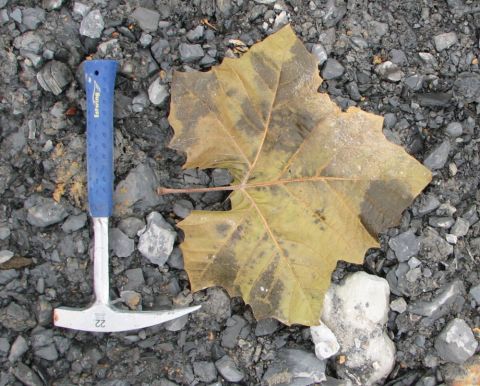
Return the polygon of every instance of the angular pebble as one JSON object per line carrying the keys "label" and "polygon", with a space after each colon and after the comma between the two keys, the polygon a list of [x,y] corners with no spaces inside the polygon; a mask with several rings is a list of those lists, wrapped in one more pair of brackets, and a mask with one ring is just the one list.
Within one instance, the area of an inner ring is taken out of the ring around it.
{"label": "angular pebble", "polygon": [[262,384],[271,385],[308,385],[320,383],[326,380],[325,371],[325,361],[318,360],[312,353],[297,349],[286,349],[284,348],[279,351],[271,365],[269,366],[262,379]]}
{"label": "angular pebble", "polygon": [[129,257],[133,253],[135,248],[133,239],[131,239],[118,228],[110,228],[109,231],[109,247],[113,252],[115,256],[122,258]]}
{"label": "angular pebble", "polygon": [[214,363],[205,361],[197,361],[193,363],[193,370],[195,375],[199,381],[207,383],[215,381],[217,378],[217,371]]}
{"label": "angular pebble", "polygon": [[[340,351],[349,359],[345,362],[336,364],[337,373],[342,377],[350,379],[358,384],[373,384],[385,378],[391,371],[395,363],[395,346],[388,336],[385,331],[385,324],[388,318],[390,289],[387,281],[382,278],[362,272],[357,272],[347,277],[342,285],[331,284],[324,301],[324,307],[321,319],[332,331],[337,338],[340,345]],[[362,341],[362,350],[358,350],[357,341]]]}
{"label": "angular pebble", "polygon": [[439,356],[446,361],[462,364],[470,358],[475,353],[478,343],[473,334],[471,329],[463,319],[456,318],[451,320],[440,334],[435,340],[435,348]]}
{"label": "angular pebble", "polygon": [[381,79],[387,80],[391,82],[399,82],[404,76],[404,74],[397,65],[390,61],[385,61],[375,67],[375,72],[379,75]]}
{"label": "angular pebble", "polygon": [[462,297],[465,291],[464,285],[461,281],[457,280],[446,285],[429,301],[417,300],[409,306],[409,312],[414,314],[428,317],[432,320],[435,320],[448,313],[449,307],[453,305],[458,297]]}
{"label": "angular pebble", "polygon": [[78,215],[72,215],[68,217],[62,225],[62,230],[66,233],[71,233],[83,228],[85,226],[87,219],[87,215],[84,213],[82,213]]}
{"label": "angular pebble", "polygon": [[181,60],[185,63],[189,63],[194,62],[200,59],[205,55],[204,51],[201,46],[202,45],[197,44],[193,44],[181,43],[179,47],[179,51]]}
{"label": "angular pebble", "polygon": [[328,80],[334,79],[338,78],[342,76],[344,72],[344,68],[341,63],[336,60],[332,58],[328,58],[330,59],[327,59],[321,74],[323,79]]}
{"label": "angular pebble", "polygon": [[141,7],[137,7],[131,15],[132,19],[136,20],[141,29],[146,32],[154,32],[157,30],[160,18],[160,14],[156,11]]}
{"label": "angular pebble", "polygon": [[17,379],[27,386],[44,386],[44,384],[40,378],[32,369],[21,362],[19,362],[13,370],[13,373]]}
{"label": "angular pebble", "polygon": [[275,319],[271,318],[267,318],[257,321],[257,323],[254,332],[257,337],[262,336],[264,336],[272,334],[280,327],[279,322]]}
{"label": "angular pebble", "polygon": [[459,122],[452,122],[447,125],[446,130],[447,134],[451,137],[455,138],[462,135],[463,133],[463,128],[461,123]]}
{"label": "angular pebble", "polygon": [[177,332],[183,329],[186,325],[188,321],[189,317],[189,315],[184,315],[182,316],[164,323],[165,329],[172,332]]}
{"label": "angular pebble", "polygon": [[449,48],[459,41],[455,32],[449,32],[447,33],[443,33],[435,36],[434,39],[435,46],[437,51],[442,51]]}
{"label": "angular pebble", "polygon": [[394,300],[390,303],[390,308],[391,310],[396,312],[401,313],[405,312],[407,308],[407,303],[404,298],[401,298],[401,297]]}
{"label": "angular pebble", "polygon": [[424,165],[431,170],[437,170],[443,168],[448,159],[449,154],[451,147],[450,143],[447,139],[439,145],[431,151],[424,161]]}
{"label": "angular pebble", "polygon": [[312,341],[315,346],[315,354],[318,359],[324,360],[336,354],[339,350],[340,346],[334,334],[325,324],[320,324],[322,325],[310,327],[311,337]]}
{"label": "angular pebble", "polygon": [[147,217],[147,224],[144,230],[139,231],[139,238],[138,249],[142,255],[152,263],[161,266],[166,262],[173,249],[173,246],[176,238],[176,234],[171,225],[164,220],[160,213],[156,212],[152,212]]}
{"label": "angular pebble", "polygon": [[93,39],[96,39],[101,37],[105,24],[102,16],[100,10],[92,10],[84,17],[81,23],[79,31],[81,35],[89,37]]}
{"label": "angular pebble", "polygon": [[389,245],[395,253],[396,256],[399,262],[407,261],[411,257],[417,255],[420,249],[421,243],[421,239],[415,235],[413,230],[408,230],[394,237],[389,240]]}
{"label": "angular pebble", "polygon": [[35,8],[25,8],[22,12],[22,24],[29,30],[33,30],[37,29],[39,25],[45,21],[45,16],[46,12],[42,9],[37,7]]}
{"label": "angular pebble", "polygon": [[125,286],[125,290],[129,291],[131,290],[135,290],[137,289],[145,283],[145,281],[142,270],[141,268],[137,268],[133,269],[125,270],[125,274],[127,278],[127,283]]}
{"label": "angular pebble", "polygon": [[129,218],[122,219],[118,225],[118,228],[130,238],[133,239],[138,233],[145,225],[144,221],[135,217],[127,217]]}
{"label": "angular pebble", "polygon": [[28,344],[26,340],[23,336],[20,335],[19,334],[13,343],[10,349],[10,354],[9,352],[8,360],[12,363],[16,362],[22,355],[28,351]]}
{"label": "angular pebble", "polygon": [[480,305],[480,284],[475,286],[470,289],[469,293],[474,299],[477,304]]}
{"label": "angular pebble", "polygon": [[156,78],[150,85],[148,89],[148,94],[150,102],[155,105],[159,105],[161,104],[168,98],[169,94],[168,88],[166,85],[162,84],[160,78]]}
{"label": "angular pebble", "polygon": [[27,216],[27,221],[32,225],[38,227],[46,227],[57,223],[61,221],[67,217],[68,213],[63,206],[56,202],[52,199],[43,197],[39,199],[37,204],[28,209]]}
{"label": "angular pebble", "polygon": [[201,25],[198,26],[191,30],[186,34],[187,39],[191,42],[196,42],[202,39],[204,35],[204,27]]}
{"label": "angular pebble", "polygon": [[10,260],[14,255],[14,254],[12,251],[8,250],[0,250],[0,264],[2,264]]}
{"label": "angular pebble", "polygon": [[12,301],[9,305],[1,309],[0,310],[0,322],[5,328],[14,330],[15,331],[24,331],[33,328],[36,324],[34,319],[26,308]]}
{"label": "angular pebble", "polygon": [[73,76],[68,66],[61,62],[53,60],[45,64],[43,68],[37,73],[37,80],[41,87],[47,92],[51,92],[55,95],[61,94],[69,83],[73,80]]}
{"label": "angular pebble", "polygon": [[215,362],[215,366],[224,379],[230,382],[240,382],[245,376],[243,372],[238,369],[234,361],[227,355],[226,355],[221,358]]}
{"label": "angular pebble", "polygon": [[452,228],[451,227],[450,233],[458,237],[462,237],[466,235],[467,234],[470,227],[470,223],[466,220],[460,217],[456,219],[456,221]]}

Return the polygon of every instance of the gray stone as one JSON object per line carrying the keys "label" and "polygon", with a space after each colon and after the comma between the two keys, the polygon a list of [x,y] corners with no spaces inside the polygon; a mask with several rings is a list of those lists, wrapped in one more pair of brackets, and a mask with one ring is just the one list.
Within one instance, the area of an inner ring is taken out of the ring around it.
{"label": "gray stone", "polygon": [[13,373],[17,379],[27,386],[45,386],[41,379],[32,369],[21,362],[19,362],[13,370]]}
{"label": "gray stone", "polygon": [[262,384],[273,385],[280,385],[303,386],[320,383],[326,380],[325,371],[325,362],[318,359],[311,353],[302,350],[294,349],[287,349],[283,348],[278,353],[274,362],[269,366],[262,379]]}
{"label": "gray stone", "polygon": [[160,63],[165,60],[166,53],[167,54],[170,50],[170,46],[168,40],[164,39],[158,39],[151,47],[151,51],[153,56],[158,63]]}
{"label": "gray stone", "polygon": [[0,337],[0,354],[1,356],[5,356],[9,352],[10,348],[10,344],[7,338],[3,337]]}
{"label": "gray stone", "polygon": [[240,382],[245,376],[243,372],[238,369],[234,361],[227,355],[226,355],[221,358],[215,362],[215,366],[224,379],[230,382]]}
{"label": "gray stone", "polygon": [[135,217],[127,217],[129,218],[122,219],[118,225],[118,228],[130,238],[134,238],[138,233],[145,225],[144,221]]}
{"label": "gray stone", "polygon": [[43,66],[43,67],[37,74],[37,80],[41,87],[47,92],[51,92],[55,95],[61,94],[68,84],[73,80],[73,76],[69,68],[63,63],[55,60],[51,60]]}
{"label": "gray stone", "polygon": [[217,371],[214,363],[205,361],[197,361],[193,363],[193,368],[195,376],[197,377],[199,381],[207,383],[215,381],[217,378]]}
{"label": "gray stone", "polygon": [[132,99],[132,111],[136,113],[141,113],[149,104],[149,99],[148,94],[144,92],[140,92],[139,94]]}
{"label": "gray stone", "polygon": [[128,257],[132,254],[135,249],[134,241],[130,238],[118,228],[110,228],[109,231],[109,248],[115,256],[122,258]]}
{"label": "gray stone", "polygon": [[428,93],[417,94],[418,102],[422,107],[441,107],[439,108],[448,107],[451,103],[452,98],[451,94],[443,92],[432,92]]}
{"label": "gray stone", "polygon": [[424,231],[424,236],[422,240],[421,255],[425,258],[429,260],[435,261],[439,261],[446,258],[453,253],[453,246],[449,244],[446,240],[441,237],[436,230],[428,226]]}
{"label": "gray stone", "polygon": [[53,308],[52,306],[44,296],[40,296],[37,301],[35,305],[35,314],[39,325],[44,326],[50,325],[52,321],[52,314]]}
{"label": "gray stone", "polygon": [[0,322],[5,328],[14,330],[15,331],[24,331],[33,328],[36,324],[34,320],[26,308],[12,301],[9,305],[1,309],[0,310]]}
{"label": "gray stone", "polygon": [[14,47],[21,51],[19,52],[23,55],[27,53],[39,54],[43,49],[44,41],[40,35],[31,31],[25,33],[14,39]]}
{"label": "gray stone", "polygon": [[432,320],[435,320],[448,313],[450,308],[455,302],[457,298],[462,297],[465,291],[464,285],[461,281],[457,280],[448,284],[441,289],[436,296],[435,296],[429,301],[417,300],[409,306],[409,312],[418,315],[428,317]]}
{"label": "gray stone", "polygon": [[37,357],[50,361],[55,361],[58,359],[59,355],[57,350],[54,344],[49,344],[49,345],[39,348],[34,351],[34,355]]}
{"label": "gray stone", "polygon": [[20,335],[18,335],[11,347],[9,355],[8,360],[12,363],[16,362],[22,355],[28,351],[28,344],[24,337]]}
{"label": "gray stone", "polygon": [[395,125],[397,123],[397,119],[395,113],[388,113],[384,115],[384,127],[387,129],[392,129]]}
{"label": "gray stone", "polygon": [[287,12],[285,11],[281,11],[280,13],[276,15],[272,29],[274,30],[272,31],[276,31],[278,30],[289,22],[289,16]]}
{"label": "gray stone", "polygon": [[385,61],[375,67],[375,72],[379,75],[381,79],[386,80],[393,82],[399,82],[404,76],[404,74],[397,65],[390,61]]}
{"label": "gray stone", "polygon": [[15,279],[19,277],[19,273],[14,269],[11,269],[7,270],[0,270],[0,285],[4,285]]}
{"label": "gray stone", "polygon": [[430,66],[435,67],[437,64],[437,62],[435,58],[431,53],[425,52],[419,52],[418,55],[422,62],[428,66]]}
{"label": "gray stone", "polygon": [[16,8],[10,13],[10,17],[16,22],[20,24],[22,23],[22,13],[20,8]]}
{"label": "gray stone", "polygon": [[447,125],[446,130],[447,134],[451,137],[455,138],[462,135],[463,133],[463,128],[461,123],[459,122],[452,122]]}
{"label": "gray stone", "polygon": [[328,0],[325,6],[325,12],[323,16],[323,23],[326,28],[334,27],[345,15],[347,10],[345,2],[341,1],[333,0]]}
{"label": "gray stone", "polygon": [[435,340],[435,348],[438,354],[443,360],[460,364],[462,364],[470,358],[475,352],[478,344],[473,334],[471,329],[463,319],[456,318],[451,320],[440,334]]}
{"label": "gray stone", "polygon": [[204,27],[201,25],[200,25],[195,28],[191,30],[186,34],[186,38],[191,42],[197,42],[201,40],[203,38],[204,34]]}
{"label": "gray stone", "polygon": [[404,81],[405,85],[411,89],[411,90],[416,91],[420,90],[423,86],[424,77],[421,75],[416,74],[405,78]]}
{"label": "gray stone", "polygon": [[[391,371],[395,363],[395,346],[384,330],[388,318],[390,289],[388,283],[385,279],[362,272],[357,272],[347,277],[342,285],[332,284],[325,297],[323,311],[321,319],[332,331],[337,338],[340,345],[340,352],[349,359],[345,362],[336,364],[337,373],[343,378],[347,378],[358,384],[373,384],[385,378]],[[358,341],[362,342],[362,349],[358,350]]]}
{"label": "gray stone", "polygon": [[450,141],[446,140],[432,150],[427,156],[424,161],[424,165],[431,170],[437,170],[443,168],[448,159],[448,156],[451,148]]}
{"label": "gray stone", "polygon": [[158,178],[152,168],[147,164],[140,164],[130,171],[126,178],[117,185],[114,195],[115,209],[115,214],[119,216],[133,213],[140,214],[144,211],[161,203],[161,197],[155,192],[159,185]]}
{"label": "gray stone", "polygon": [[173,246],[176,238],[176,234],[171,225],[166,222],[158,212],[152,212],[147,217],[147,224],[144,230],[139,231],[138,235],[140,236],[138,246],[140,253],[152,263],[161,266],[166,262],[173,249]]}
{"label": "gray stone", "polygon": [[449,48],[459,41],[455,32],[449,32],[447,33],[443,33],[435,36],[434,39],[435,46],[437,51],[442,51]]}
{"label": "gray stone", "polygon": [[227,328],[223,331],[221,341],[222,346],[228,348],[234,348],[237,344],[237,340],[242,330],[247,324],[246,320],[241,317],[242,316],[237,315],[233,315],[230,319],[227,320]]}
{"label": "gray stone", "polygon": [[332,58],[330,58],[326,60],[326,61],[321,74],[324,80],[329,80],[338,78],[342,76],[344,72],[344,68],[341,64],[341,63],[336,60]]}
{"label": "gray stone", "polygon": [[42,197],[38,199],[37,204],[33,206],[28,209],[27,217],[27,221],[32,225],[38,227],[46,227],[50,225],[55,224],[61,221],[67,217],[68,213],[62,205],[49,198],[44,198]]}
{"label": "gray stone", "polygon": [[125,271],[125,274],[128,280],[126,285],[125,286],[125,290],[135,290],[139,288],[140,286],[144,285],[145,282],[142,270],[141,268],[136,268],[134,269],[130,269]]}
{"label": "gray stone", "polygon": [[174,248],[167,262],[167,263],[171,268],[178,269],[184,269],[184,265],[183,256],[179,248]]}
{"label": "gray stone", "polygon": [[75,1],[73,7],[73,13],[74,15],[78,15],[82,17],[84,17],[87,15],[91,8],[91,6],[77,1]]}
{"label": "gray stone", "polygon": [[42,7],[48,11],[56,10],[57,9],[61,8],[62,4],[63,4],[63,0],[43,0],[42,3]]}
{"label": "gray stone", "polygon": [[190,201],[181,199],[183,200],[180,200],[176,201],[173,207],[173,211],[175,215],[181,218],[186,218],[190,213],[193,209],[193,205]]}
{"label": "gray stone", "polygon": [[420,249],[421,243],[421,238],[415,236],[414,231],[410,229],[394,237],[389,240],[389,245],[395,253],[396,256],[399,262],[407,261],[411,257],[417,255]]}
{"label": "gray stone", "polygon": [[164,324],[166,330],[169,331],[173,332],[177,332],[183,329],[186,325],[188,321],[189,317],[189,315],[187,314],[172,320],[165,323]]}
{"label": "gray stone", "polygon": [[151,43],[153,38],[152,35],[151,35],[147,33],[142,33],[142,34],[140,37],[139,41],[143,48],[144,47],[148,47]]}
{"label": "gray stone", "polygon": [[8,250],[0,250],[0,264],[2,264],[10,260],[14,255],[14,254],[12,251]]}
{"label": "gray stone", "polygon": [[393,49],[390,51],[390,55],[391,61],[392,62],[397,65],[401,66],[402,65],[407,64],[407,58],[404,51],[397,49]]}
{"label": "gray stone", "polygon": [[39,25],[45,21],[45,11],[42,9],[37,7],[35,8],[25,8],[22,12],[22,24],[25,26],[27,30],[33,30],[37,29]]}
{"label": "gray stone", "polygon": [[466,235],[467,234],[470,227],[470,223],[466,220],[460,217],[456,219],[456,221],[451,230],[450,229],[450,233],[458,237],[462,237]]}
{"label": "gray stone", "polygon": [[254,332],[257,337],[262,336],[264,336],[272,334],[280,327],[279,323],[276,319],[270,318],[265,318],[267,319],[262,319],[258,321],[257,322]]}
{"label": "gray stone", "polygon": [[212,182],[214,186],[226,186],[230,184],[233,180],[232,176],[231,175],[227,169],[214,169],[212,172]]}
{"label": "gray stone", "polygon": [[394,300],[390,303],[390,308],[391,310],[396,312],[401,313],[405,312],[407,309],[407,303],[404,298],[401,297]]}
{"label": "gray stone", "polygon": [[65,221],[62,225],[62,230],[66,233],[71,233],[83,228],[85,226],[87,219],[87,215],[84,213],[82,213],[78,215],[70,215]]}
{"label": "gray stone", "polygon": [[429,225],[430,225],[437,228],[445,229],[449,229],[453,225],[455,221],[452,217],[444,216],[433,216],[429,218]]}
{"label": "gray stone", "polygon": [[204,51],[201,46],[202,45],[197,44],[193,44],[181,43],[179,46],[179,51],[181,60],[185,63],[189,63],[194,62],[200,59],[205,55]]}
{"label": "gray stone", "polygon": [[89,12],[83,19],[80,26],[80,35],[86,36],[95,39],[100,38],[102,34],[105,24],[102,16],[100,11],[96,9]]}
{"label": "gray stone", "polygon": [[160,14],[156,11],[141,7],[137,7],[130,17],[136,20],[141,29],[146,32],[155,32],[158,27],[160,18]]}
{"label": "gray stone", "polygon": [[231,310],[230,299],[226,292],[222,289],[218,287],[207,288],[207,298],[202,304],[202,308],[197,311],[197,315],[205,315],[208,319],[212,319],[219,323],[224,323],[231,315]]}
{"label": "gray stone", "polygon": [[155,105],[159,105],[161,104],[168,98],[169,94],[168,88],[166,85],[162,84],[160,78],[156,78],[150,85],[148,89],[148,94],[150,102]]}
{"label": "gray stone", "polygon": [[9,20],[10,19],[8,13],[9,12],[5,9],[1,9],[3,10],[0,10],[0,26],[6,24]]}
{"label": "gray stone", "polygon": [[431,194],[427,194],[422,196],[418,209],[418,213],[421,217],[422,216],[431,212],[438,208],[440,206],[440,202],[437,198],[437,197]]}
{"label": "gray stone", "polygon": [[356,101],[360,101],[362,97],[362,96],[360,93],[357,83],[352,81],[353,82],[349,82],[346,86],[347,91],[350,96],[352,100]]}
{"label": "gray stone", "polygon": [[454,89],[456,93],[464,98],[466,103],[470,103],[479,100],[480,92],[480,74],[467,72],[463,72],[457,76],[457,78],[454,83]]}
{"label": "gray stone", "polygon": [[470,289],[469,293],[474,299],[477,304],[480,305],[480,284],[475,286]]}
{"label": "gray stone", "polygon": [[313,45],[311,51],[314,56],[317,60],[319,65],[321,66],[328,59],[328,55],[327,52],[323,46],[323,45],[318,43]]}
{"label": "gray stone", "polygon": [[331,357],[339,352],[340,346],[337,339],[334,334],[324,323],[320,325],[310,327],[311,339],[315,346],[315,354],[318,359],[323,360]]}
{"label": "gray stone", "polygon": [[9,238],[11,233],[10,229],[6,226],[0,226],[0,240],[5,240]]}

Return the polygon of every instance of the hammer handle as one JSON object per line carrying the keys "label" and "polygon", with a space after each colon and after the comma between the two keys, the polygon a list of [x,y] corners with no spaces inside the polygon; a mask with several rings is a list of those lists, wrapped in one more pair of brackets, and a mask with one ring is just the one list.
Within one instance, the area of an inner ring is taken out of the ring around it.
{"label": "hammer handle", "polygon": [[117,63],[113,60],[93,60],[84,62],[84,72],[86,89],[87,129],[87,164],[88,198],[89,210],[92,217],[108,217],[112,214],[113,204],[113,181],[114,177],[113,158],[113,113],[114,91]]}

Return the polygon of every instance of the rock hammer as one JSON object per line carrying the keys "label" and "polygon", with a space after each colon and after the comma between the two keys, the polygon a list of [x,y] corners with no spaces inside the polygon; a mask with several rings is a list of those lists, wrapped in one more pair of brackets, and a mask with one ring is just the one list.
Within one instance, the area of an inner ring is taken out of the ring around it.
{"label": "rock hammer", "polygon": [[84,71],[86,95],[87,121],[87,163],[88,205],[93,224],[94,233],[93,266],[95,300],[88,308],[80,309],[61,307],[54,310],[54,326],[86,331],[103,332],[113,332],[133,330],[155,325],[177,318],[197,310],[201,306],[155,311],[128,311],[115,308],[110,302],[109,289],[109,258],[108,235],[108,222],[113,210],[113,180],[114,176],[113,157],[113,115],[114,91],[117,62],[113,60],[93,60],[84,62]]}

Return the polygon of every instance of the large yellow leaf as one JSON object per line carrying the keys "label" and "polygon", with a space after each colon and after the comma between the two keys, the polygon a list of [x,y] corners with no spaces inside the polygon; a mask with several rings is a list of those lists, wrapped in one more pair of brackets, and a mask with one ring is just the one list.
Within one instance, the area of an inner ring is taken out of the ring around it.
{"label": "large yellow leaf", "polygon": [[[185,233],[185,240],[181,247],[185,258],[185,265],[194,291],[216,285],[226,288],[231,296],[242,296],[259,319],[271,316],[287,324],[318,325],[325,291],[329,288],[331,274],[338,260],[361,264],[367,248],[378,247],[377,235],[381,230],[397,224],[402,212],[431,179],[430,172],[398,146],[386,140],[382,132],[382,117],[351,108],[343,113],[328,96],[317,92],[322,81],[314,58],[296,37],[289,25],[251,48],[241,59],[224,59],[223,63],[208,72],[175,73],[172,86],[172,100],[169,120],[175,131],[171,146],[187,153],[186,168],[227,168],[234,177],[233,185],[222,189],[233,191],[230,197],[232,209],[224,212],[194,211],[178,225]],[[176,190],[163,189],[163,193],[172,193]]]}

